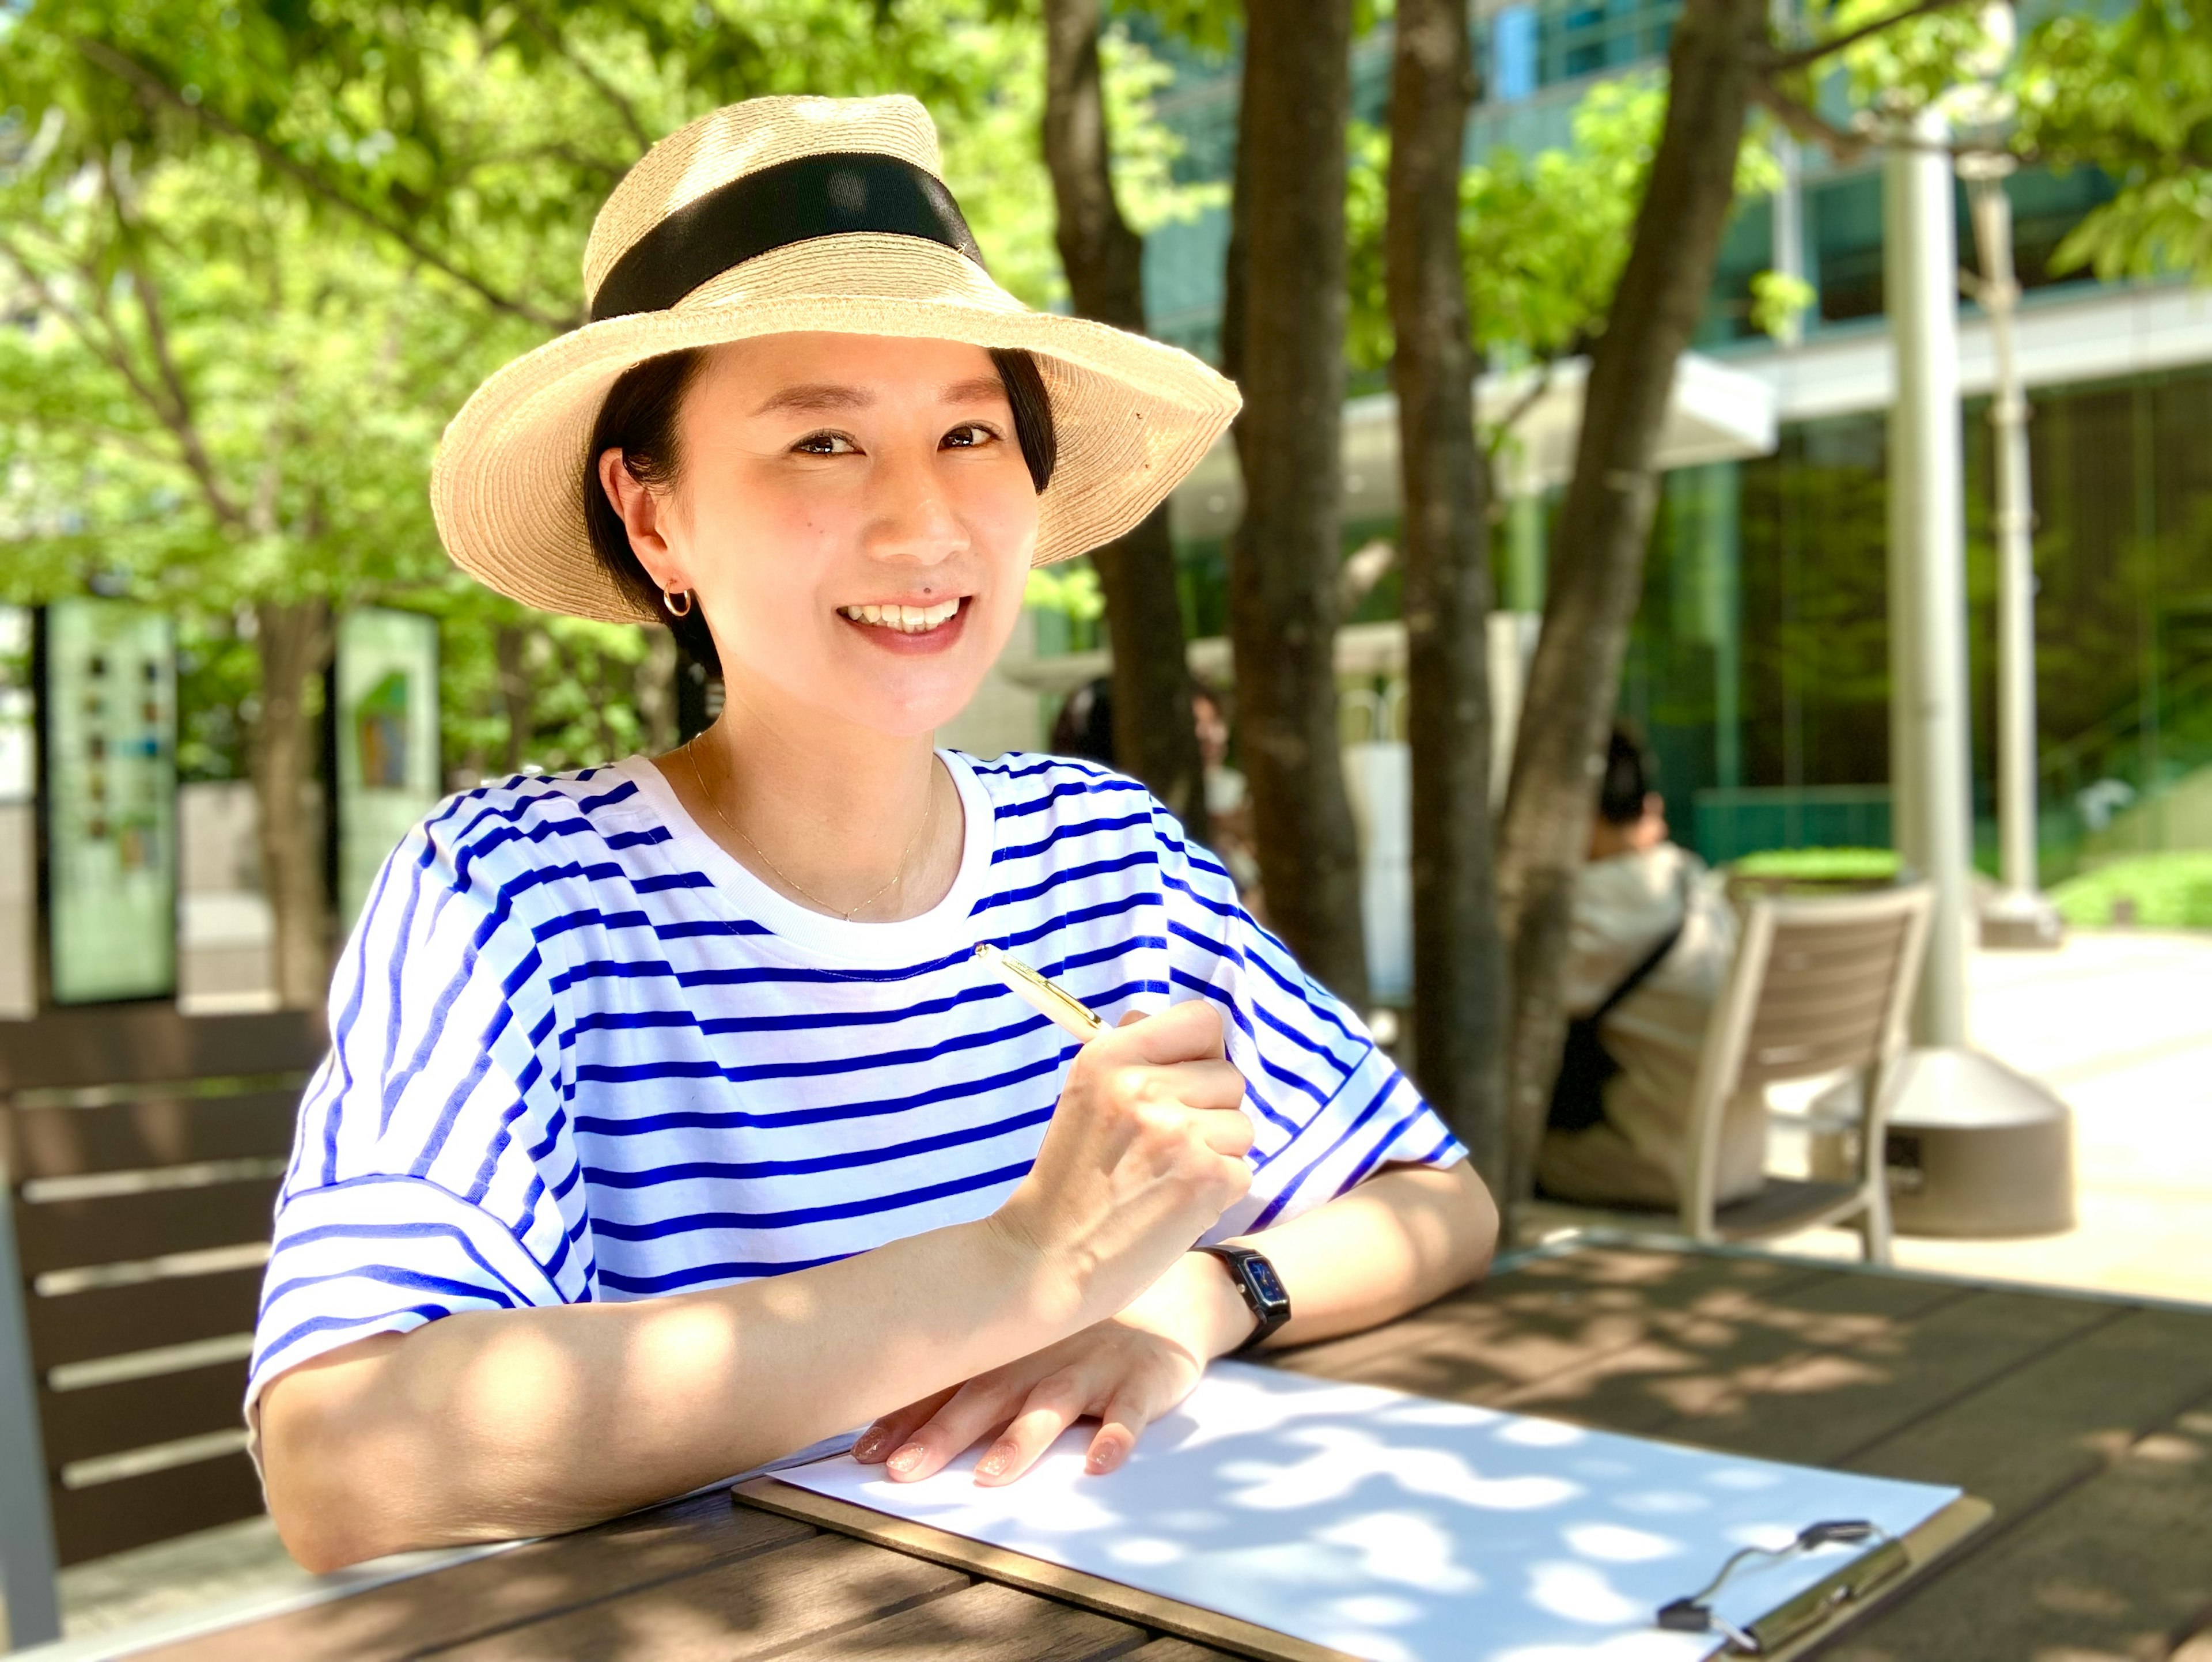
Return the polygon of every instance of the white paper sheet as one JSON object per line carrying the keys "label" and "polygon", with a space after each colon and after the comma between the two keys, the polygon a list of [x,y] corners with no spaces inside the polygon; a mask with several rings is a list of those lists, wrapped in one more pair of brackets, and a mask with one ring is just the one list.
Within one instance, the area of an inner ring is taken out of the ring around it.
{"label": "white paper sheet", "polygon": [[[1658,1605],[1698,1589],[1738,1546],[1781,1546],[1818,1519],[1867,1519],[1900,1537],[1958,1497],[1958,1490],[1737,1458],[1235,1363],[1217,1363],[1183,1407],[1147,1430],[1127,1465],[1103,1477],[1082,1470],[1091,1425],[1074,1428],[1018,1483],[988,1489],[972,1482],[976,1452],[920,1484],[895,1484],[845,1455],[779,1473],[786,1482],[1220,1612],[1377,1662],[1689,1662],[1718,1650],[1717,1637],[1659,1632],[1652,1624]],[[1746,1623],[1818,1582],[1863,1548],[1830,1547],[1780,1562],[1749,1560],[1714,1602],[1730,1620]]]}

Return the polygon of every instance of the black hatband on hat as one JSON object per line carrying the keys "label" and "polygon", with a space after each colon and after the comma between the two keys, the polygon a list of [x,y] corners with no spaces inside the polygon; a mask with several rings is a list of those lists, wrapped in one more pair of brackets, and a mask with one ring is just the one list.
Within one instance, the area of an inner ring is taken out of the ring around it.
{"label": "black hatband on hat", "polygon": [[621,256],[592,298],[591,321],[670,307],[700,286],[747,259],[799,241],[849,233],[884,233],[919,237],[941,243],[982,265],[981,253],[950,191],[928,171],[899,158],[876,153],[827,153],[801,156],[733,180],[670,214]]}

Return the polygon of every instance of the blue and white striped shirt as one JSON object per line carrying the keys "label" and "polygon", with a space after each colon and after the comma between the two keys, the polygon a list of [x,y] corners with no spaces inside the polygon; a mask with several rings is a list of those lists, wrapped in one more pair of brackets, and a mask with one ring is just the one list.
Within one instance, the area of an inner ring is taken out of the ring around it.
{"label": "blue and white striped shirt", "polygon": [[1227,873],[1136,782],[1066,759],[1014,756],[988,764],[943,752],[966,816],[963,861],[951,890],[927,913],[895,923],[850,923],[809,911],[771,891],[702,832],[645,758],[562,776],[518,778],[447,800],[388,861],[333,981],[331,1054],[305,1093],[294,1158],[279,1200],[248,1390],[329,1348],[465,1311],[635,1299],[786,1273],[991,1213],[1030,1167],[1077,1046],[970,959],[978,941],[992,941],[1061,981],[1109,1020],[1196,995],[1220,1008],[1256,1132],[1254,1188],[1209,1238],[1261,1230],[1340,1194],[1387,1162],[1455,1163],[1464,1152],[1356,1019],[1242,910]]}

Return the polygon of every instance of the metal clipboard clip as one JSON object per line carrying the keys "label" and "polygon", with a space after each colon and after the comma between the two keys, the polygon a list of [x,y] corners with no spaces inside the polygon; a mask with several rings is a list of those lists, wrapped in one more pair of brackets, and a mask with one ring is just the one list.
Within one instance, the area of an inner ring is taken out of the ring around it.
{"label": "metal clipboard clip", "polygon": [[[1836,1610],[1864,1597],[1908,1569],[1911,1560],[1905,1544],[1867,1520],[1828,1520],[1808,1525],[1788,1546],[1773,1549],[1748,1547],[1733,1555],[1702,1589],[1659,1607],[1656,1624],[1663,1630],[1696,1633],[1719,1632],[1728,1642],[1728,1654],[1770,1656],[1826,1621]],[[1831,1543],[1852,1543],[1877,1538],[1881,1543],[1744,1629],[1712,1610],[1709,1601],[1740,1565],[1754,1557],[1780,1560]]]}

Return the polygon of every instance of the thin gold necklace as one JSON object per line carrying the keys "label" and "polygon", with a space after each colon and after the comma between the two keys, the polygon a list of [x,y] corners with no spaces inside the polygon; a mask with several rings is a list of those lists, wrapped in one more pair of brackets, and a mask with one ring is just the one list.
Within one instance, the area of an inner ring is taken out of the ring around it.
{"label": "thin gold necklace", "polygon": [[695,752],[686,746],[684,750],[701,794],[720,822],[760,858],[779,881],[819,909],[848,922],[902,882],[913,851],[934,819],[934,782],[932,778],[923,819],[902,854],[900,861],[891,879],[849,910],[843,910],[806,889],[784,873],[753,838],[731,820],[706,783]]}

